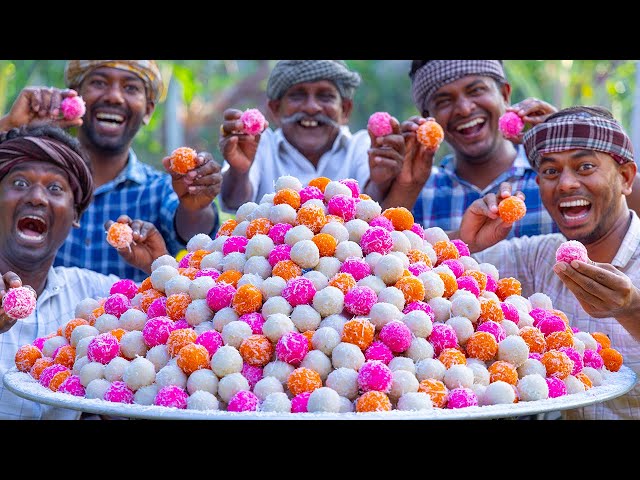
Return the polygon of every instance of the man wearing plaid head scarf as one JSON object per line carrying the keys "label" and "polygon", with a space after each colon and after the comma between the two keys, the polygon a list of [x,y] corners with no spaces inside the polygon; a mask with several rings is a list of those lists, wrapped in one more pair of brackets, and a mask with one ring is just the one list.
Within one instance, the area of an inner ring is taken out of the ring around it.
{"label": "man wearing plaid head scarf", "polygon": [[376,199],[381,199],[389,188],[392,176],[371,175],[384,167],[386,171],[399,170],[404,152],[404,143],[397,124],[395,133],[379,138],[375,148],[371,148],[371,137],[365,129],[352,134],[347,126],[353,106],[353,98],[360,81],[360,74],[349,69],[345,62],[340,60],[281,60],[274,67],[269,78],[266,90],[269,112],[279,126],[276,130],[267,129],[257,135],[244,134],[239,110],[229,109],[225,111],[219,144],[225,163],[221,198],[224,206],[231,212],[248,201],[259,202],[264,195],[273,191],[275,181],[282,176],[289,175],[298,178],[303,186],[316,177],[326,177],[332,180],[352,178],[358,181],[361,190]]}
{"label": "man wearing plaid head scarf", "polygon": [[[8,115],[0,121],[0,128],[49,120],[62,127],[78,127],[78,139],[91,157],[96,185],[95,196],[79,229],[74,229],[58,252],[55,265],[77,266],[140,281],[146,277],[145,272],[134,268],[124,261],[116,250],[106,245],[104,230],[106,222],[125,214],[132,218],[141,218],[153,223],[163,235],[170,254],[176,255],[191,237],[200,232],[212,234],[217,230],[218,218],[213,201],[219,192],[222,179],[219,166],[208,152],[200,152],[198,156],[200,165],[184,176],[170,172],[168,156],[162,160],[166,173],[139,161],[132,147],[133,140],[143,124],[148,124],[163,93],[163,82],[159,68],[154,60],[71,60],[66,63],[65,80],[68,89],[28,87],[23,90]],[[80,119],[66,120],[60,116],[60,106],[63,98],[80,95],[86,103],[86,114]]]}
{"label": "man wearing plaid head scarf", "polygon": [[[411,209],[417,222],[426,227],[439,227],[450,232],[458,229],[463,213],[473,201],[490,192],[495,192],[501,182],[509,182],[527,195],[527,214],[510,232],[511,236],[533,235],[558,231],[550,216],[542,206],[535,181],[536,173],[529,165],[520,142],[522,138],[508,139],[498,129],[498,119],[507,111],[516,112],[526,123],[537,124],[556,109],[547,103],[531,98],[510,106],[511,87],[507,80],[501,60],[414,60],[410,73],[414,103],[421,116],[412,117],[402,124],[406,142],[406,153],[402,172],[397,177],[384,206],[401,205]],[[429,115],[443,127],[447,147],[453,152],[445,156],[438,165],[434,165],[434,153],[416,142],[415,132]]]}
{"label": "man wearing plaid head scarf", "polygon": [[[96,308],[99,304],[96,298],[109,296],[111,285],[120,279],[113,275],[105,275],[85,269],[52,266],[57,250],[64,241],[73,226],[78,227],[86,218],[82,216],[91,202],[94,186],[88,160],[78,141],[59,128],[46,125],[35,127],[24,127],[0,133],[0,399],[0,420],[79,419],[81,412],[48,406],[18,397],[5,388],[3,381],[5,373],[16,365],[15,358],[19,347],[33,343],[36,339],[55,332],[76,316],[76,306],[82,301],[88,301]],[[130,222],[132,229],[144,232],[132,246],[131,260],[141,260],[136,265],[150,273],[151,259],[166,253],[162,237],[153,225],[138,220]],[[2,307],[5,291],[20,286],[29,286],[35,291],[37,300],[35,309],[28,317],[18,320],[9,317]]]}
{"label": "man wearing plaid head scarf", "polygon": [[[637,170],[630,139],[620,125],[607,110],[601,107],[577,107],[566,108],[554,114],[524,134],[524,144],[528,158],[536,170],[542,202],[560,228],[560,233],[503,240],[512,225],[504,223],[497,214],[497,196],[489,194],[473,203],[462,220],[459,237],[468,244],[476,261],[491,263],[498,268],[501,278],[514,276],[522,285],[522,296],[526,298],[537,292],[545,293],[550,300],[543,308],[558,310],[565,314],[573,328],[583,332],[602,332],[610,338],[612,348],[622,354],[625,366],[640,374],[640,323],[637,316],[640,311],[640,220],[636,212],[628,207],[627,202]],[[563,417],[570,419],[640,419],[640,384],[636,384],[628,394],[609,401],[563,412]],[[578,241],[586,247],[589,261],[556,261],[558,247],[568,240]],[[598,384],[599,373],[585,370],[594,384]],[[525,312],[520,312],[520,322],[532,318]]]}

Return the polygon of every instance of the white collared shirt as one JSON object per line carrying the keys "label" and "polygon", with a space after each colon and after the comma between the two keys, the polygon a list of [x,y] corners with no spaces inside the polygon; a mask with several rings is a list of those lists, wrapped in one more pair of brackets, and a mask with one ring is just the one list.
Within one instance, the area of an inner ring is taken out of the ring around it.
{"label": "white collared shirt", "polygon": [[[559,233],[553,234],[514,238],[500,242],[492,247],[473,255],[478,262],[488,262],[497,267],[501,278],[506,277],[514,277],[521,282],[522,296],[528,297],[537,292],[545,293],[552,299],[553,307],[565,313],[570,321],[570,325],[586,332],[604,332],[611,340],[611,347],[619,351],[623,356],[623,364],[640,376],[640,342],[636,341],[614,318],[593,318],[587,314],[573,294],[553,271],[556,249],[568,239]],[[563,412],[564,417],[570,419],[640,419],[640,383],[637,383],[627,394],[609,401]],[[631,210],[632,219],[628,230],[611,264],[628,276],[635,287],[640,289],[640,220],[635,212]]]}
{"label": "white collared shirt", "polygon": [[[253,189],[253,198],[248,201],[259,203],[264,194],[273,193],[276,180],[281,176],[290,175],[299,179],[303,186],[316,177],[323,176],[335,181],[349,178],[356,179],[362,191],[370,175],[367,151],[370,147],[370,137],[365,129],[352,134],[347,126],[343,125],[330,150],[324,153],[320,159],[317,168],[303,155],[285,139],[281,129],[274,130],[266,129],[261,135],[255,158],[249,171],[249,180]],[[226,161],[223,170],[228,168]]]}
{"label": "white collared shirt", "polygon": [[49,406],[21,398],[6,389],[2,381],[5,373],[15,366],[15,354],[20,347],[33,342],[36,338],[43,337],[56,331],[58,327],[75,317],[75,306],[86,297],[96,298],[108,296],[110,288],[119,278],[114,275],[106,276],[89,270],[72,267],[52,267],[48,273],[45,289],[37,300],[36,309],[29,317],[17,321],[10,330],[0,335],[0,419],[28,419],[32,420],[51,419],[78,419],[82,412]]}

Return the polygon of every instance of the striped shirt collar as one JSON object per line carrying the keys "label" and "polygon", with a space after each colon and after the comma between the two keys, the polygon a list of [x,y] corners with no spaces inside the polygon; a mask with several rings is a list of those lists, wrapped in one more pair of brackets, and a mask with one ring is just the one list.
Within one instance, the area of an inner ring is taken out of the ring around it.
{"label": "striped shirt collar", "polygon": [[[342,148],[346,148],[352,135],[348,126],[346,125],[342,125],[329,153],[333,154]],[[279,150],[283,146],[287,148],[297,150],[285,137],[281,128],[277,128],[274,133],[275,139],[274,143]]]}
{"label": "striped shirt collar", "polygon": [[621,269],[624,269],[632,258],[634,254],[638,250],[640,243],[640,219],[634,211],[630,209],[631,217],[631,221],[629,227],[615,256],[611,263],[614,266]]}

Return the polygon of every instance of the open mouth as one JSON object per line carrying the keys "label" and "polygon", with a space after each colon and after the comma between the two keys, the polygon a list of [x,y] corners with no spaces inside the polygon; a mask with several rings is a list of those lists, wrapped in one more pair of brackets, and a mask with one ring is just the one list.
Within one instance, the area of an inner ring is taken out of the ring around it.
{"label": "open mouth", "polygon": [[313,128],[324,125],[324,123],[316,120],[308,119],[303,119],[296,123],[300,126],[304,128]]}
{"label": "open mouth", "polygon": [[17,233],[20,238],[29,241],[40,241],[45,238],[48,228],[46,221],[41,217],[33,215],[27,215],[19,219],[17,223]]}
{"label": "open mouth", "polygon": [[466,136],[475,134],[479,132],[482,128],[486,122],[486,119],[482,118],[477,118],[461,124],[456,127],[456,131],[461,134]]}
{"label": "open mouth", "polygon": [[119,114],[102,112],[98,112],[95,116],[97,123],[102,127],[108,129],[115,129],[120,127],[126,121],[125,117]]}
{"label": "open mouth", "polygon": [[590,202],[581,198],[580,200],[564,201],[559,203],[559,210],[565,220],[569,223],[578,222],[585,219],[588,216],[592,206]]}

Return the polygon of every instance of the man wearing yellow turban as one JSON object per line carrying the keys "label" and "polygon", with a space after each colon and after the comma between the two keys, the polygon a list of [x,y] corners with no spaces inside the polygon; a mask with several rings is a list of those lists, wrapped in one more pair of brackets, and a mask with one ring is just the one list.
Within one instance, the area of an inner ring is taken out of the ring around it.
{"label": "man wearing yellow turban", "polygon": [[[72,60],[67,62],[64,75],[67,89],[28,87],[21,92],[8,114],[0,120],[0,131],[21,125],[47,121],[63,127],[78,126],[78,139],[91,158],[96,188],[93,201],[89,206],[78,228],[74,229],[58,252],[55,265],[76,266],[139,281],[145,278],[145,273],[128,265],[115,250],[105,243],[104,224],[122,214],[146,220],[154,224],[161,233],[171,254],[176,255],[196,233],[212,234],[217,228],[218,220],[213,201],[220,190],[222,179],[219,166],[208,152],[198,153],[199,167],[183,175],[170,172],[168,156],[162,160],[169,175],[139,161],[131,146],[141,126],[149,123],[157,103],[162,96],[163,84],[160,71],[154,60]],[[86,112],[81,119],[66,120],[60,116],[60,104],[65,97],[80,95],[86,104]]]}

